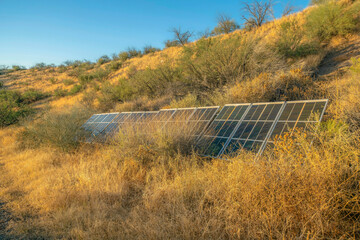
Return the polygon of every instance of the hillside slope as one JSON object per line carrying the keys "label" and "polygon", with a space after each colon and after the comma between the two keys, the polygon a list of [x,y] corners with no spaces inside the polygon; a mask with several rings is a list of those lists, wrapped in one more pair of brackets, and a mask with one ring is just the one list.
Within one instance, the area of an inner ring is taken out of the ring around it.
{"label": "hillside slope", "polygon": [[[141,56],[133,56],[129,53],[109,62],[73,62],[63,66],[33,68],[28,70],[10,71],[0,76],[3,88],[0,92],[1,121],[0,138],[0,204],[4,203],[0,208],[0,237],[7,238],[1,228],[6,217],[7,234],[26,239],[190,239],[356,239],[360,237],[360,149],[360,50],[360,1],[346,1],[326,3],[271,22],[252,30],[239,30],[229,34],[200,40],[183,47],[173,47]],[[323,123],[310,131],[283,136],[276,141],[275,148],[267,151],[258,159],[251,153],[245,152],[227,161],[205,159],[197,156],[186,133],[178,129],[167,131],[156,131],[150,136],[144,136],[135,131],[119,134],[116,141],[101,145],[86,145],[75,141],[80,126],[93,112],[151,110],[167,107],[185,107],[250,102],[308,99],[329,98],[329,103]]]}

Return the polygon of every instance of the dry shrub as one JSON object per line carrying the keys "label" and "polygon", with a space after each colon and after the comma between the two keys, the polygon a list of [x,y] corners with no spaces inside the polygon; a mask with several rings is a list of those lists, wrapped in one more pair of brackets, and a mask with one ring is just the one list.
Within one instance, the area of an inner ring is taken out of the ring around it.
{"label": "dry shrub", "polygon": [[135,99],[135,100],[118,104],[114,107],[114,111],[117,112],[139,111],[149,111],[158,110],[168,105],[171,101],[171,97],[169,96],[164,96],[154,99],[150,99],[147,97],[140,97]]}
{"label": "dry shrub", "polygon": [[329,81],[324,84],[322,89],[332,101],[328,108],[329,115],[333,118],[341,120],[346,122],[350,125],[352,129],[359,129],[360,125],[360,87],[359,74],[355,74],[340,78],[336,77],[331,81]]}
{"label": "dry shrub", "polygon": [[237,84],[228,90],[232,102],[254,102],[269,101],[292,100],[307,99],[312,98],[314,94],[315,84],[311,78],[303,73],[299,68],[286,73],[279,73],[275,75],[264,73],[262,73],[255,78]]}
{"label": "dry shrub", "polygon": [[66,151],[75,149],[79,144],[77,137],[82,135],[81,125],[91,116],[92,112],[88,109],[83,108],[76,106],[64,112],[50,111],[43,114],[40,118],[33,122],[26,123],[24,130],[20,136],[21,142],[24,147],[30,147],[32,148],[41,146],[54,147]]}

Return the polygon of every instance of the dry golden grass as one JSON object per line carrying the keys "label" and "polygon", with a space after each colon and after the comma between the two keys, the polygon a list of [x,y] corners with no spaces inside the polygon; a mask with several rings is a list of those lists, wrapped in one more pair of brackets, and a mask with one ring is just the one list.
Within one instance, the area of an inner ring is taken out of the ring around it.
{"label": "dry golden grass", "polygon": [[279,141],[275,152],[269,152],[256,162],[252,154],[243,154],[229,162],[216,160],[208,162],[187,152],[178,151],[180,147],[189,144],[185,133],[177,125],[164,132],[156,130],[146,136],[141,132],[131,130],[120,136],[121,142],[100,146],[83,146],[75,152],[70,154],[48,147],[33,149],[19,149],[6,131],[1,134],[1,142],[7,144],[6,157],[0,178],[3,183],[0,192],[16,220],[9,224],[17,236],[29,238],[34,237],[76,239],[130,239],[167,239],[171,238],[192,239],[227,238],[263,239],[268,238],[284,239],[301,238],[357,238],[360,230],[358,201],[360,173],[358,141],[355,134],[349,132],[344,125],[331,121],[313,133],[315,140],[313,144],[301,133],[294,138],[284,138]]}

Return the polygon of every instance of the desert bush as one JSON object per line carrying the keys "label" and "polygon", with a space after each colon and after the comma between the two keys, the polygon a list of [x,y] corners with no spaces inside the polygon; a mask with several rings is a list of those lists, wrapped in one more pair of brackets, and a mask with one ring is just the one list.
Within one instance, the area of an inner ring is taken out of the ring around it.
{"label": "desert bush", "polygon": [[316,88],[314,83],[310,77],[304,74],[301,70],[297,69],[298,70],[292,70],[287,73],[280,73],[273,75],[274,74],[263,73],[252,79],[238,83],[226,90],[230,96],[228,98],[232,102],[262,102],[288,100],[292,100],[311,99],[316,93]]}
{"label": "desert bush", "polygon": [[190,93],[185,96],[184,97],[177,100],[176,99],[172,100],[169,106],[171,108],[178,108],[195,107],[200,106],[198,99],[198,97],[194,94],[193,94]]}
{"label": "desert bush", "polygon": [[23,93],[21,97],[23,102],[26,104],[32,103],[42,99],[46,98],[50,96],[50,94],[42,92],[38,90],[33,89],[29,89]]}
{"label": "desert bush", "polygon": [[83,94],[81,101],[80,101],[82,105],[83,105],[87,108],[94,108],[94,102],[97,98],[96,90],[92,89],[90,90],[84,91]]}
{"label": "desert bush", "polygon": [[153,47],[150,45],[148,45],[144,47],[142,53],[144,55],[157,52],[157,51],[161,51],[159,50],[161,49]]}
{"label": "desert bush", "polygon": [[144,96],[155,97],[163,95],[171,94],[175,96],[182,93],[186,87],[186,85],[181,83],[181,70],[175,66],[171,66],[170,62],[164,60],[164,63],[160,64],[157,68],[153,69],[148,68],[141,71],[137,71],[131,76],[129,80],[135,89],[138,94]]}
{"label": "desert bush", "polygon": [[101,108],[105,110],[106,109],[110,109],[118,102],[123,102],[130,99],[133,95],[135,90],[134,89],[129,83],[130,82],[125,79],[120,79],[118,83],[116,84],[106,83],[102,85],[101,90],[100,89],[101,94],[98,98]]}
{"label": "desert bush", "polygon": [[112,61],[109,66],[109,69],[112,71],[116,71],[122,67],[122,62],[116,61]]}
{"label": "desert bush", "polygon": [[142,56],[141,50],[137,50],[136,48],[132,47],[131,47],[127,49],[128,57],[129,58],[138,57]]}
{"label": "desert bush", "polygon": [[234,20],[229,17],[225,15],[219,15],[217,21],[218,22],[216,27],[212,30],[211,34],[214,35],[227,34],[234,31],[239,28],[239,25]]}
{"label": "desert bush", "polygon": [[81,125],[88,119],[91,113],[88,109],[77,107],[76,107],[64,112],[48,112],[44,114],[36,121],[31,123],[25,124],[25,128],[19,137],[19,138],[22,143],[23,147],[37,148],[38,147],[54,147],[64,151],[70,151],[75,149],[79,144],[78,137],[82,135]]}
{"label": "desert bush", "polygon": [[13,70],[11,71],[16,71],[25,70],[26,68],[26,67],[18,65],[13,65],[11,69]]}
{"label": "desert bush", "polygon": [[193,89],[203,92],[215,89],[235,81],[236,79],[240,78],[249,73],[248,69],[251,55],[255,45],[254,40],[238,35],[228,39],[216,39],[212,38],[206,39],[201,39],[191,46],[185,47],[183,56],[181,60],[181,66],[183,70],[185,81],[191,85]]}
{"label": "desert bush", "polygon": [[356,74],[360,74],[360,58],[351,58],[352,66],[351,64],[350,71]]}
{"label": "desert bush", "polygon": [[68,91],[66,89],[58,88],[56,90],[55,88],[53,95],[56,97],[63,97],[68,95]]}
{"label": "desert bush", "polygon": [[70,89],[69,94],[70,95],[74,95],[78,93],[82,90],[82,86],[80,84],[76,84]]}
{"label": "desert bush", "polygon": [[68,86],[74,84],[74,80],[70,79],[65,79],[62,81],[65,86]]}
{"label": "desert bush", "polygon": [[295,20],[290,21],[292,20],[281,23],[277,36],[279,36],[275,40],[275,47],[278,52],[286,57],[304,57],[308,55],[317,53],[320,46],[315,42],[307,42],[304,38],[305,33]]}
{"label": "desert bush", "polygon": [[108,77],[109,73],[109,71],[100,68],[94,71],[86,73],[81,74],[78,78],[79,78],[80,84],[84,86],[91,82],[92,81],[96,80],[97,81],[103,81]]}
{"label": "desert bush", "polygon": [[336,77],[333,81],[326,82],[322,85],[321,89],[326,97],[332,100],[327,110],[329,117],[342,121],[346,122],[350,127],[352,131],[357,131],[360,127],[360,88],[359,73],[354,72],[340,79]]}
{"label": "desert bush", "polygon": [[69,69],[67,67],[63,65],[59,65],[58,68],[57,72],[59,73],[63,73],[67,71]]}
{"label": "desert bush", "polygon": [[4,90],[0,90],[0,127],[4,127],[18,122],[21,118],[26,116],[32,113],[33,111],[30,107],[25,104],[24,105],[24,100],[20,93],[15,91]]}
{"label": "desert bush", "polygon": [[58,79],[57,79],[53,77],[52,77],[47,80],[51,81],[49,82],[53,84],[57,83]]}
{"label": "desert bush", "polygon": [[44,69],[48,67],[48,65],[44,63],[38,63],[36,64],[31,68],[36,69]]}
{"label": "desert bush", "polygon": [[128,52],[124,51],[123,51],[119,53],[118,56],[121,61],[124,62],[129,59],[129,55]]}
{"label": "desert bush", "polygon": [[343,36],[353,31],[356,27],[356,22],[353,15],[353,11],[360,10],[349,8],[348,4],[339,3],[335,1],[329,1],[329,2],[322,4],[315,8],[308,14],[307,19],[306,26],[306,30],[310,35],[310,36],[319,40],[320,41],[329,41],[333,37],[339,35]]}
{"label": "desert bush", "polygon": [[100,66],[101,65],[105,63],[109,62],[112,60],[106,55],[104,55],[100,57],[97,62]]}
{"label": "desert bush", "polygon": [[165,48],[174,47],[176,46],[180,46],[181,45],[178,41],[174,40],[168,40],[166,41],[165,42]]}

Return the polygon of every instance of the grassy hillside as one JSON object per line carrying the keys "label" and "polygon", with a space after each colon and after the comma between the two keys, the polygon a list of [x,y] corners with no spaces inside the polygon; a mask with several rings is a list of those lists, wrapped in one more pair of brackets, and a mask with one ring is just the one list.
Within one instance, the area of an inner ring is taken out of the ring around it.
{"label": "grassy hillside", "polygon": [[[229,34],[200,39],[183,47],[172,47],[140,56],[132,52],[121,53],[114,61],[100,60],[96,63],[84,62],[73,62],[57,67],[40,66],[27,70],[14,70],[3,72],[0,76],[2,87],[0,91],[0,204],[12,217],[7,223],[8,236],[16,238],[112,239],[117,238],[134,239],[161,239],[178,238],[182,239],[237,238],[247,239],[338,238],[355,239],[360,237],[360,164],[359,160],[360,92],[360,1],[337,1],[311,7],[303,11],[268,23],[256,29],[235,31]],[[292,136],[284,136],[277,141],[275,149],[267,152],[257,161],[251,153],[244,153],[230,161],[210,160],[199,157],[194,153],[186,134],[175,129],[170,132],[156,131],[152,137],[145,137],[134,131],[121,136],[112,144],[88,146],[74,141],[80,125],[94,112],[146,110],[156,110],[160,108],[217,105],[232,103],[309,99],[328,97],[330,101],[323,124],[309,132],[299,132]]]}

